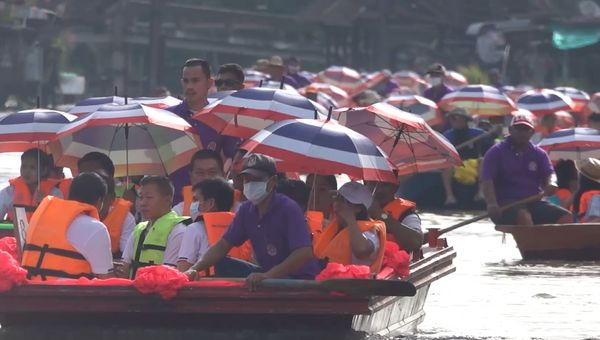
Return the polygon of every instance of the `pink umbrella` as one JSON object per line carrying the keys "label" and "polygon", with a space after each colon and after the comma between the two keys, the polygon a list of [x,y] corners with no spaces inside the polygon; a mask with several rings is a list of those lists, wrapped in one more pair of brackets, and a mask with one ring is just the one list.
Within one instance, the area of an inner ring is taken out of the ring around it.
{"label": "pink umbrella", "polygon": [[396,82],[399,86],[403,86],[412,89],[418,88],[418,86],[427,84],[425,80],[423,80],[419,74],[413,71],[407,70],[403,70],[393,74],[392,77]]}
{"label": "pink umbrella", "polygon": [[344,90],[337,86],[325,83],[313,83],[303,88],[299,89],[299,93],[306,96],[307,93],[323,93],[328,95],[340,106],[344,107],[352,105],[352,101],[348,93]]}
{"label": "pink umbrella", "polygon": [[377,103],[367,107],[335,110],[333,116],[342,124],[368,137],[378,145],[388,154],[392,163],[396,165],[400,174],[406,174],[421,171],[444,168],[462,164],[461,158],[455,148],[444,138],[433,130],[421,117],[398,109],[386,103]]}
{"label": "pink umbrella", "polygon": [[399,109],[408,112],[419,115],[422,118],[431,126],[442,124],[444,121],[436,103],[424,97],[416,95],[399,95],[387,98],[384,102],[394,106]]}
{"label": "pink umbrella", "polygon": [[447,71],[445,76],[444,83],[448,86],[452,88],[457,89],[464,86],[469,84],[467,78],[463,75],[455,71],[451,70]]}
{"label": "pink umbrella", "polygon": [[317,74],[317,81],[337,86],[348,92],[350,96],[352,96],[358,93],[362,90],[364,90],[365,83],[362,78],[359,72],[351,68],[338,66],[330,66],[330,67],[322,71]]}

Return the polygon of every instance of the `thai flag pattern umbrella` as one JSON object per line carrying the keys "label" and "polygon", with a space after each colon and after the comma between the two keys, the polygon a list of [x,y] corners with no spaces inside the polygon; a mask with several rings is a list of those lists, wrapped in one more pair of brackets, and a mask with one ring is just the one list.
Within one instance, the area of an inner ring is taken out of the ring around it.
{"label": "thai flag pattern umbrella", "polygon": [[561,110],[568,111],[572,111],[574,107],[573,102],[569,97],[555,90],[543,89],[534,89],[526,92],[517,99],[517,107],[528,110],[537,116],[541,116],[553,113]]}
{"label": "thai flag pattern umbrella", "polygon": [[590,98],[589,94],[584,91],[571,87],[557,87],[553,89],[564,94],[572,100],[574,107],[572,111],[575,112],[582,112],[589,103],[590,102]]}
{"label": "thai flag pattern umbrella", "polygon": [[75,115],[79,116],[84,114],[93,112],[100,108],[101,106],[109,104],[116,105],[125,105],[125,98],[118,96],[109,96],[107,97],[91,97],[77,103],[74,107],[69,110],[69,113]]}
{"label": "thai flag pattern umbrella", "polygon": [[419,74],[413,71],[403,70],[393,74],[392,77],[396,82],[399,86],[414,89],[418,88],[418,86],[427,84],[426,81],[421,78]]}
{"label": "thai flag pattern umbrella", "polygon": [[590,101],[586,107],[584,111],[584,112],[586,116],[593,113],[600,113],[600,92],[595,92],[591,97]]}
{"label": "thai flag pattern umbrella", "polygon": [[298,94],[299,93],[297,89],[290,85],[285,83],[285,81],[282,85],[281,82],[273,81],[265,81],[267,82],[263,82],[261,86],[258,86],[258,87],[270,89],[279,89],[294,93],[294,94]]}
{"label": "thai flag pattern umbrella", "polygon": [[241,148],[251,153],[261,153],[274,157],[277,162],[277,169],[281,172],[288,172],[313,173],[322,175],[345,174],[353,178],[376,181],[395,182],[394,168],[383,151],[368,138],[333,121],[328,121],[309,119],[292,119],[278,122],[257,133],[242,144]]}
{"label": "thai flag pattern umbrella", "polygon": [[466,77],[460,73],[457,72],[452,70],[448,70],[446,73],[444,80],[444,83],[448,86],[454,89],[458,89],[469,84],[469,83]]}
{"label": "thai flag pattern umbrella", "polygon": [[106,154],[115,162],[115,176],[140,175],[167,175],[188,164],[192,155],[202,147],[199,137],[194,133],[195,129],[182,118],[168,111],[139,104],[132,104],[119,106],[107,105],[101,107],[94,112],[80,117],[66,126],[58,132],[56,140],[50,143],[50,147],[56,157],[56,163],[61,166],[76,167],[77,161],[86,154],[93,151],[101,152]]}
{"label": "thai flag pattern umbrella", "polygon": [[211,104],[218,100],[222,99],[230,95],[235,92],[237,92],[235,90],[231,90],[229,91],[220,91],[212,93],[209,94],[207,98],[207,99],[210,105]]}
{"label": "thai flag pattern umbrella", "polygon": [[442,124],[444,121],[436,103],[424,97],[416,95],[403,95],[399,96],[392,96],[383,101],[401,110],[415,114],[421,117],[425,122],[431,126]]}
{"label": "thai flag pattern umbrella", "polygon": [[163,109],[181,104],[182,100],[171,96],[164,97],[141,97],[133,98],[128,100],[128,104],[144,104],[144,105],[156,108]]}
{"label": "thai flag pattern umbrella", "polygon": [[[299,93],[305,96],[308,93],[323,93],[329,95],[338,105],[343,106],[351,106],[352,101],[348,93],[344,90],[337,86],[329,84],[323,83],[313,83],[303,88],[299,89]],[[327,107],[327,105],[323,105]]]}
{"label": "thai flag pattern umbrella", "polygon": [[203,122],[221,134],[243,138],[248,138],[275,122],[288,119],[301,118],[324,118],[324,107],[302,96],[284,90],[260,88],[241,89],[226,97],[207,106],[195,114],[193,118]]}
{"label": "thai flag pattern umbrella", "polygon": [[270,75],[267,74],[256,70],[251,69],[247,69],[243,71],[245,76],[244,83],[245,87],[249,88],[253,87],[257,87],[262,83],[264,83],[271,79]]}
{"label": "thai flag pattern umbrella", "polygon": [[505,116],[510,114],[515,108],[513,101],[496,88],[488,85],[469,85],[463,87],[444,96],[438,104],[440,108],[447,112],[451,111],[456,108],[462,108],[472,115],[485,116]]}
{"label": "thai flag pattern umbrella", "polygon": [[502,92],[515,102],[518,98],[526,92],[533,89],[534,88],[528,85],[522,85],[516,86],[506,85],[501,88]]}
{"label": "thai flag pattern umbrella", "polygon": [[390,160],[398,169],[400,174],[405,174],[449,167],[462,164],[461,158],[455,148],[446,140],[429,127],[421,117],[398,109],[386,103],[377,103],[370,106],[357,108],[336,110],[333,115],[342,124],[368,137],[379,146],[388,155]]}
{"label": "thai flag pattern umbrella", "polygon": [[335,66],[330,66],[330,67],[322,71],[317,74],[317,78],[318,82],[322,82],[337,86],[343,89],[348,92],[350,96],[352,96],[362,89],[364,89],[364,82],[359,72],[353,69],[347,67]]}
{"label": "thai flag pattern umbrella", "polygon": [[600,158],[600,131],[592,128],[573,128],[560,130],[550,134],[540,141],[538,146],[547,151],[552,160],[565,159],[577,160],[590,157],[595,158]]}

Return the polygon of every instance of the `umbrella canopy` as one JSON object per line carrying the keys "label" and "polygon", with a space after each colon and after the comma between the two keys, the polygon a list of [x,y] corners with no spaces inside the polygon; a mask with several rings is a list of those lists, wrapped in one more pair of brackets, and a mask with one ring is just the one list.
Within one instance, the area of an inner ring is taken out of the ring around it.
{"label": "umbrella canopy", "polygon": [[589,103],[590,101],[590,97],[588,93],[584,91],[571,87],[557,87],[553,90],[559,91],[558,92],[562,93],[571,99],[573,103],[573,110],[571,111],[578,112],[582,112]]}
{"label": "umbrella canopy", "polygon": [[398,109],[386,103],[377,103],[367,107],[336,110],[333,116],[338,119],[339,123],[348,127],[368,137],[388,155],[392,163],[397,166],[400,174],[405,174],[449,167],[462,164],[461,158],[455,148],[444,138],[429,127],[421,117]]}
{"label": "umbrella canopy", "polygon": [[[329,95],[338,105],[343,106],[349,106],[352,101],[349,94],[344,90],[334,85],[329,84],[325,83],[313,83],[303,88],[299,89],[299,93],[305,96],[308,93],[323,93]],[[324,106],[328,107],[327,105]]]}
{"label": "umbrella canopy", "polygon": [[444,83],[448,86],[454,89],[456,89],[460,88],[469,84],[469,83],[466,77],[460,73],[457,72],[452,70],[448,70],[446,73],[444,80]]}
{"label": "umbrella canopy", "polygon": [[302,96],[284,90],[261,88],[241,89],[226,97],[207,106],[195,114],[193,118],[203,122],[221,134],[243,138],[248,138],[275,122],[288,119],[301,118],[324,118],[325,111],[322,106]]}
{"label": "umbrella canopy", "polygon": [[337,86],[343,89],[348,92],[350,96],[355,94],[362,89],[364,89],[364,82],[359,72],[353,69],[347,67],[335,66],[330,66],[330,67],[322,71],[317,74],[317,81]]}
{"label": "umbrella canopy", "polygon": [[415,114],[420,116],[425,122],[431,126],[442,124],[444,121],[436,103],[424,97],[416,95],[400,95],[396,96],[392,96],[383,101],[401,110]]}
{"label": "umbrella canopy", "polygon": [[7,114],[0,118],[0,142],[4,143],[2,147],[7,148],[12,142],[18,142],[13,145],[34,145],[29,143],[45,143],[55,138],[58,131],[66,125],[78,117],[64,112],[46,109],[33,109],[31,110],[25,110]]}
{"label": "umbrella canopy", "polygon": [[515,108],[513,101],[496,88],[488,85],[467,85],[458,90],[449,93],[444,96],[439,103],[439,107],[447,112],[451,111],[456,108],[462,108],[472,115],[485,116],[502,116],[509,115]]}
{"label": "umbrella canopy", "polygon": [[554,113],[554,114],[556,118],[556,126],[561,129],[566,129],[573,128],[577,125],[576,124],[574,117],[568,112],[564,111],[558,111]]}
{"label": "umbrella canopy", "polygon": [[181,104],[183,100],[170,96],[164,97],[139,97],[133,98],[128,100],[128,104],[144,104],[144,105],[156,108],[163,109]]}
{"label": "umbrella canopy", "polygon": [[557,131],[543,138],[538,145],[543,149],[547,151],[552,160],[565,159],[577,160],[590,157],[595,158],[600,158],[600,131],[592,128],[572,128]]}
{"label": "umbrella canopy", "polygon": [[517,99],[526,92],[533,89],[534,88],[528,85],[521,85],[514,87],[516,86],[504,85],[506,86],[502,86],[501,91],[512,100],[513,100],[515,103]]}
{"label": "umbrella canopy", "polygon": [[78,118],[66,126],[57,133],[56,140],[50,143],[57,165],[75,168],[78,160],[86,154],[93,151],[105,153],[114,161],[116,176],[137,175],[167,175],[188,164],[193,153],[200,149],[201,144],[198,136],[193,132],[194,128],[183,119],[171,112],[138,104],[119,106],[107,105],[101,107],[94,112]]}
{"label": "umbrella canopy", "polygon": [[421,85],[426,85],[426,81],[422,79],[420,75],[414,71],[406,70],[393,73],[392,77],[399,86],[414,89]]}
{"label": "umbrella canopy", "polygon": [[224,98],[235,92],[235,90],[231,90],[229,91],[220,91],[212,93],[209,94],[207,98],[207,99],[210,105],[216,101]]}
{"label": "umbrella canopy", "polygon": [[242,144],[241,148],[252,153],[261,153],[274,157],[277,162],[277,169],[281,172],[290,172],[313,173],[323,175],[330,175],[344,173],[354,178],[377,181],[395,182],[396,178],[393,171],[394,167],[388,160],[384,152],[366,137],[333,121],[328,121],[309,119],[292,119],[278,122],[257,133]]}
{"label": "umbrella canopy", "polygon": [[298,90],[297,90],[292,86],[284,82],[282,86],[281,82],[273,81],[269,80],[262,83],[263,84],[259,87],[270,89],[279,89],[291,92],[297,94],[298,94]]}
{"label": "umbrella canopy", "polygon": [[528,110],[537,116],[541,116],[553,113],[560,110],[571,111],[573,110],[574,105],[571,99],[558,91],[546,89],[534,89],[526,92],[517,99],[517,107]]}
{"label": "umbrella canopy", "polygon": [[263,83],[271,79],[270,75],[266,74],[266,73],[251,69],[245,69],[244,72],[245,77],[244,81],[244,85],[249,88],[252,87],[258,87],[263,81]]}
{"label": "umbrella canopy", "polygon": [[584,111],[586,115],[588,115],[592,113],[600,113],[600,92],[595,92],[591,97],[590,101],[586,107]]}
{"label": "umbrella canopy", "polygon": [[93,112],[100,108],[101,106],[109,104],[118,105],[125,105],[125,98],[118,96],[109,96],[107,97],[94,97],[88,98],[77,103],[74,107],[69,110],[69,113],[77,116]]}

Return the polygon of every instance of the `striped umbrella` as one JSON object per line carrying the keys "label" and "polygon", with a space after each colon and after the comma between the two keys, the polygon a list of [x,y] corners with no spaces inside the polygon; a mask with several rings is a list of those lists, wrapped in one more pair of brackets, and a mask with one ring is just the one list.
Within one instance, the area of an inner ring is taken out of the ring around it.
{"label": "striped umbrella", "polygon": [[466,77],[460,73],[456,72],[457,71],[448,70],[446,73],[444,80],[444,83],[448,86],[454,89],[458,89],[469,84],[469,83]]}
{"label": "striped umbrella", "polygon": [[281,82],[273,81],[266,81],[265,83],[264,81],[260,87],[270,89],[279,89],[294,93],[294,94],[298,94],[299,93],[297,89],[290,85],[285,83],[282,86]]}
{"label": "striped umbrella", "polygon": [[91,97],[77,103],[74,107],[69,110],[69,113],[77,116],[93,112],[100,108],[101,106],[109,104],[116,105],[125,105],[125,98],[118,96],[109,96],[107,97]]}
{"label": "striped umbrella", "polygon": [[431,126],[442,124],[444,121],[436,103],[424,97],[416,95],[400,95],[396,96],[392,96],[383,101],[401,110],[419,115],[422,118]]}
{"label": "striped umbrella", "polygon": [[156,108],[163,109],[181,104],[182,100],[171,96],[164,97],[141,97],[133,98],[128,100],[128,104],[144,104],[144,105]]}
{"label": "striped umbrella", "polygon": [[[329,95],[338,105],[343,106],[351,106],[352,101],[348,93],[344,90],[334,85],[329,84],[325,83],[313,83],[303,88],[299,89],[299,93],[305,96],[308,93],[323,93]],[[327,105],[324,106],[328,107]]]}
{"label": "striped umbrella", "polygon": [[576,124],[574,117],[569,112],[565,111],[558,111],[554,113],[554,114],[556,118],[556,126],[561,129],[566,129],[573,128],[577,125]]}
{"label": "striped umbrella", "polygon": [[528,91],[533,89],[534,88],[528,85],[520,85],[515,87],[515,86],[506,85],[501,88],[501,91],[507,96],[514,102],[523,94]]}
{"label": "striped umbrella", "polygon": [[509,115],[515,108],[513,101],[496,88],[488,85],[469,85],[445,95],[439,103],[439,107],[445,111],[449,112],[456,108],[462,108],[472,115],[485,116],[502,116]]}
{"label": "striped umbrella", "polygon": [[288,119],[301,118],[324,118],[325,111],[322,106],[302,96],[284,90],[261,88],[241,89],[226,97],[207,106],[192,117],[210,126],[218,132],[226,135],[244,138],[249,138],[257,132],[275,122]]}
{"label": "striped umbrella", "polygon": [[14,143],[14,145],[23,145],[44,144],[56,137],[57,132],[67,124],[76,119],[77,117],[73,115],[59,111],[46,109],[34,109],[30,110],[25,110],[6,114],[0,118],[0,142],[3,143],[3,148],[8,149],[10,144],[6,143]]}
{"label": "striped umbrella", "polygon": [[336,110],[333,116],[338,119],[339,123],[348,127],[368,137],[388,155],[392,163],[397,166],[400,174],[404,174],[448,167],[462,164],[461,158],[456,150],[451,144],[429,127],[421,117],[398,109],[386,103],[377,103],[367,107]]}
{"label": "striped umbrella", "polygon": [[252,87],[257,87],[262,83],[267,81],[271,79],[270,75],[266,74],[266,73],[251,69],[245,69],[244,72],[245,77],[244,82],[245,87],[251,88]]}
{"label": "striped umbrella", "polygon": [[407,87],[413,89],[417,87],[422,84],[426,84],[426,81],[422,79],[420,75],[414,71],[406,70],[393,73],[392,77],[396,82],[400,86]]}
{"label": "striped umbrella", "polygon": [[547,152],[553,160],[564,159],[578,160],[590,157],[596,158],[600,158],[600,131],[592,128],[572,128],[557,131],[543,138],[538,145]]}
{"label": "striped umbrella", "polygon": [[600,113],[600,92],[595,92],[591,97],[590,101],[586,107],[584,111],[586,115],[588,115],[594,113]]}
{"label": "striped umbrella", "polygon": [[364,90],[364,86],[365,84],[359,72],[351,68],[339,66],[330,66],[330,67],[322,71],[317,74],[317,81],[337,86],[348,92],[351,97],[359,92],[358,91]]}
{"label": "striped umbrella", "polygon": [[212,93],[209,94],[207,98],[207,99],[210,105],[211,104],[218,100],[220,100],[226,97],[235,92],[237,92],[235,90],[231,90],[229,91],[220,91]]}
{"label": "striped umbrella", "polygon": [[332,97],[325,93],[317,93],[316,96],[316,102],[326,108],[332,107],[333,109],[340,107],[340,106]]}
{"label": "striped umbrella", "polygon": [[557,87],[553,89],[564,94],[572,100],[574,108],[573,111],[576,112],[582,112],[590,101],[590,97],[588,93],[584,91],[571,87]]}
{"label": "striped umbrella", "polygon": [[80,117],[67,125],[59,131],[55,140],[49,144],[58,165],[74,168],[79,159],[89,152],[96,151],[106,153],[115,162],[115,176],[142,175],[162,175],[169,174],[188,164],[191,157],[201,146],[200,138],[194,133],[195,129],[182,118],[168,111],[139,104],[131,104],[122,106],[104,105],[94,112]]}
{"label": "striped umbrella", "polygon": [[568,111],[572,111],[574,106],[571,99],[558,91],[546,89],[534,89],[526,92],[517,99],[516,106],[530,111],[537,116],[541,116],[563,110]]}
{"label": "striped umbrella", "polygon": [[261,153],[274,157],[277,162],[277,169],[281,172],[289,172],[312,173],[323,175],[330,175],[343,173],[353,178],[376,181],[395,182],[396,178],[393,171],[394,167],[388,160],[384,152],[366,137],[333,121],[328,121],[309,119],[292,119],[278,122],[257,133],[242,144],[241,148],[251,153]]}

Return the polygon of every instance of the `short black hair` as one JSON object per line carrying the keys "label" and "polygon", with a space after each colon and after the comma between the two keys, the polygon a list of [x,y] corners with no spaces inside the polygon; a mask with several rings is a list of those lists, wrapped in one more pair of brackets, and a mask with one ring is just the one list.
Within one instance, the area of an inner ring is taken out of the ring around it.
{"label": "short black hair", "polygon": [[81,164],[88,162],[92,162],[96,161],[100,163],[102,168],[106,173],[109,177],[114,178],[115,168],[113,161],[106,154],[99,152],[90,152],[85,154],[82,158],[78,160],[77,166],[81,168]]}
{"label": "short black hair", "polygon": [[94,205],[100,200],[104,200],[108,190],[106,182],[102,177],[102,176],[95,172],[85,172],[78,174],[73,180],[69,192],[69,200],[72,200],[87,204]]}
{"label": "short black hair", "polygon": [[600,122],[600,113],[592,112],[588,117],[588,121],[593,122]]}
{"label": "short black hair", "polygon": [[242,68],[239,64],[231,63],[227,63],[229,64],[224,64],[219,67],[217,74],[221,75],[222,74],[226,73],[230,73],[234,75],[236,79],[237,80],[241,83],[243,83],[245,79],[245,77],[244,72]]}
{"label": "short black hair", "polygon": [[202,69],[207,78],[211,78],[211,70],[210,63],[207,61],[203,59],[197,58],[192,58],[187,60],[185,60],[187,61],[183,64],[182,69],[186,67],[195,67],[200,66]]}
{"label": "short black hair", "polygon": [[140,181],[140,185],[142,186],[153,184],[157,186],[159,193],[163,196],[168,196],[173,197],[174,193],[174,187],[171,181],[168,177],[164,176],[159,176],[153,175],[151,176],[146,176]]}
{"label": "short black hair", "polygon": [[332,190],[336,190],[338,189],[337,182],[335,175],[322,175],[308,174],[306,184],[311,187],[312,187],[313,182],[308,180],[310,176],[320,176],[324,181],[331,191]]}
{"label": "short black hair", "polygon": [[557,184],[559,188],[564,188],[568,189],[571,180],[578,180],[578,173],[573,160],[559,160],[555,166],[555,171],[557,178]]}
{"label": "short black hair", "polygon": [[189,166],[189,170],[192,171],[193,169],[194,162],[198,160],[211,159],[215,160],[217,163],[219,167],[222,172],[224,171],[224,163],[222,158],[220,154],[214,150],[208,149],[202,149],[204,150],[197,151],[192,157]]}
{"label": "short black hair", "polygon": [[304,211],[307,207],[310,194],[310,190],[307,184],[300,180],[280,179],[277,184],[276,191],[287,196],[295,201]]}
{"label": "short black hair", "polygon": [[46,177],[54,166],[53,164],[53,160],[52,156],[37,148],[32,148],[25,151],[21,156],[21,163],[25,158],[33,159],[37,161],[39,158],[39,163],[40,167],[38,171],[42,177]]}
{"label": "short black hair", "polygon": [[233,205],[234,197],[234,191],[230,184],[224,178],[213,178],[207,179],[195,184],[192,188],[194,192],[199,190],[201,192],[204,199],[214,199],[217,211],[230,211]]}

